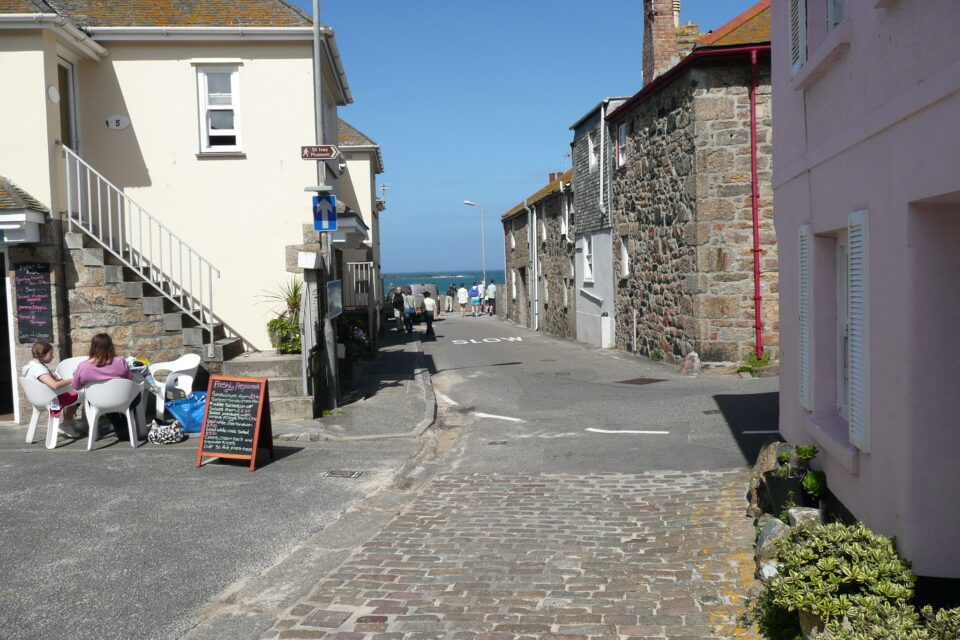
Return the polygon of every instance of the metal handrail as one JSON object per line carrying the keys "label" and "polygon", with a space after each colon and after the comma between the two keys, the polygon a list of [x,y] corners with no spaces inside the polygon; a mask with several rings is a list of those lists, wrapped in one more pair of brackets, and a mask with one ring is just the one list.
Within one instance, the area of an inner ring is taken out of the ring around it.
{"label": "metal handrail", "polygon": [[75,225],[197,322],[208,334],[208,357],[213,357],[214,324],[222,324],[229,335],[240,338],[247,349],[256,350],[252,344],[225,324],[213,311],[213,280],[221,275],[220,271],[188,244],[76,154],[72,149],[58,141],[65,154],[65,179],[69,228],[72,232]]}

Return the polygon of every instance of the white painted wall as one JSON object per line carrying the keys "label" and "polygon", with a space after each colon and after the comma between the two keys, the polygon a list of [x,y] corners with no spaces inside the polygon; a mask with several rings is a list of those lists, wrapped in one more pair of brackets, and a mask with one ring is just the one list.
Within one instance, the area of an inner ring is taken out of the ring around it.
{"label": "white painted wall", "polygon": [[[593,233],[593,283],[585,281],[583,267],[583,250],[586,236],[578,235],[576,241],[576,305],[577,341],[605,348],[613,346],[612,326],[615,316],[613,258],[613,245],[611,231],[607,229]],[[609,326],[608,332],[603,329],[604,323]],[[602,313],[607,313],[608,317],[602,317]]]}
{"label": "white painted wall", "polygon": [[[301,242],[301,225],[311,220],[310,197],[303,187],[316,184],[316,163],[300,160],[299,147],[314,141],[311,47],[310,42],[182,43],[140,43],[110,42],[110,56],[99,62],[83,61],[78,70],[81,156],[221,270],[222,276],[214,285],[214,310],[224,321],[260,348],[269,348],[264,325],[271,316],[270,305],[258,304],[258,295],[288,279],[284,262],[284,246]],[[199,157],[197,73],[195,64],[213,60],[240,62],[240,112],[244,158]],[[108,130],[103,123],[109,114],[126,114],[132,125],[123,131]],[[336,118],[324,128],[332,128],[335,141]]]}

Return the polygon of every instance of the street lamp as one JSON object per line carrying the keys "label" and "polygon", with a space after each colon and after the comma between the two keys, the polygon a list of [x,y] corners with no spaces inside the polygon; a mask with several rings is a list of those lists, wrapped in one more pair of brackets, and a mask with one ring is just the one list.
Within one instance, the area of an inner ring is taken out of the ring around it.
{"label": "street lamp", "polygon": [[482,257],[482,266],[483,282],[487,285],[485,261],[485,242],[484,205],[467,200],[463,201],[465,205],[480,207],[481,214],[480,218],[481,222],[481,235]]}

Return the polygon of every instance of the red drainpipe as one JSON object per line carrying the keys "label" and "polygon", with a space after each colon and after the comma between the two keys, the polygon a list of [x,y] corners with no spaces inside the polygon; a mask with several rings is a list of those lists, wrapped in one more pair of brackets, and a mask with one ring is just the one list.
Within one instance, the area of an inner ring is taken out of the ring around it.
{"label": "red drainpipe", "polygon": [[756,341],[756,354],[758,359],[762,359],[763,355],[762,321],[761,314],[762,299],[760,281],[760,262],[762,250],[760,246],[759,231],[759,215],[757,129],[757,114],[756,95],[758,50],[751,47],[751,78],[749,91],[750,103],[751,159],[752,204],[753,236],[754,276],[755,325]]}

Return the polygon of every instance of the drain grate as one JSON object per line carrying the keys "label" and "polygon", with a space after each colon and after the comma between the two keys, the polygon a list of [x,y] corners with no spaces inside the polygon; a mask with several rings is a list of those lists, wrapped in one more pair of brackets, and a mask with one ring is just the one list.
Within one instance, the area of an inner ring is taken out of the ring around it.
{"label": "drain grate", "polygon": [[331,470],[322,474],[321,477],[348,478],[357,478],[361,476],[363,472],[362,471],[342,470]]}
{"label": "drain grate", "polygon": [[347,612],[324,610],[317,610],[312,613],[299,624],[302,626],[336,628],[343,624],[352,614]]}
{"label": "drain grate", "polygon": [[710,410],[706,410],[702,412],[707,415],[720,414],[722,410],[717,409],[714,409]]}
{"label": "drain grate", "polygon": [[508,441],[492,441],[488,442],[488,445],[504,445],[508,444]]}
{"label": "drain grate", "polygon": [[646,378],[637,378],[617,382],[617,384],[645,385],[660,382],[666,379]]}

